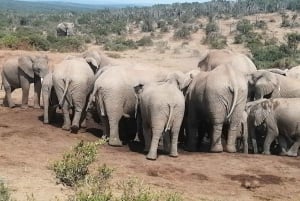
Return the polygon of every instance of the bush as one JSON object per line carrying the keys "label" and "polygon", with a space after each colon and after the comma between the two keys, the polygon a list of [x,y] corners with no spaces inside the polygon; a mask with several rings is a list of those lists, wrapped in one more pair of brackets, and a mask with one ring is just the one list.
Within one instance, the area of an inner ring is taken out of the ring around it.
{"label": "bush", "polygon": [[210,33],[210,34],[206,36],[205,40],[202,42],[205,44],[209,44],[211,48],[218,49],[222,49],[226,47],[227,45],[227,41],[226,37],[221,35],[217,33]]}
{"label": "bush", "polygon": [[50,49],[50,42],[48,40],[41,36],[37,35],[30,35],[28,38],[28,42],[33,48],[33,49],[37,50],[41,50],[46,51]]}
{"label": "bush", "polygon": [[50,43],[50,48],[59,52],[71,52],[76,51],[78,52],[83,50],[84,48],[84,40],[83,38],[78,36],[62,37],[48,36],[47,39]]}
{"label": "bush", "polygon": [[187,26],[182,26],[181,28],[174,33],[174,38],[177,39],[189,39],[191,35],[191,31],[190,30]]}
{"label": "bush", "polygon": [[137,47],[136,43],[132,40],[126,40],[125,38],[119,37],[121,38],[118,38],[105,42],[104,48],[105,50],[114,51],[124,51],[130,49],[137,49]]}
{"label": "bush", "polygon": [[104,141],[92,142],[85,142],[81,141],[79,144],[74,147],[71,151],[66,153],[63,155],[63,159],[54,163],[52,167],[59,181],[68,186],[75,186],[79,181],[83,180],[88,173],[88,165],[92,163],[95,159],[97,152],[97,146],[104,143]]}
{"label": "bush", "polygon": [[219,28],[216,22],[214,21],[209,22],[206,26],[205,31],[206,35],[208,35],[213,32],[218,32],[219,30]]}
{"label": "bush", "polygon": [[0,201],[10,201],[12,200],[11,197],[9,188],[1,181],[0,182]]}
{"label": "bush", "polygon": [[257,21],[256,21],[254,25],[256,28],[263,29],[267,29],[267,23],[265,21],[261,20]]}
{"label": "bush", "polygon": [[238,21],[236,28],[241,34],[247,34],[253,30],[253,26],[249,20],[245,19],[244,19],[240,21]]}
{"label": "bush", "polygon": [[18,48],[20,41],[15,35],[4,35],[6,36],[2,37],[0,42],[1,46],[6,47],[4,48],[18,49]]}
{"label": "bush", "polygon": [[153,42],[150,36],[144,36],[144,37],[137,41],[136,42],[137,45],[140,46],[152,46],[153,44]]}

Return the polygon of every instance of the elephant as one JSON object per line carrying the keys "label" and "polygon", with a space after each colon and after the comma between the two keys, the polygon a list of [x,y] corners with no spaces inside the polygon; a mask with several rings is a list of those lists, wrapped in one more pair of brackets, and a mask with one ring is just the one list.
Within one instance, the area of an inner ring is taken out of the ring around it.
{"label": "elephant", "polygon": [[[236,152],[236,137],[239,131],[243,112],[245,108],[248,93],[247,80],[244,74],[238,71],[235,71],[232,66],[228,65],[221,65],[209,72],[202,72],[196,76],[188,87],[186,95],[187,124],[186,126],[187,134],[186,145],[185,149],[188,151],[196,151],[198,143],[205,132],[211,136],[211,145],[210,152],[223,152],[223,147],[221,141],[222,132],[227,134],[226,152]],[[200,127],[199,135],[197,135],[198,131]]]}
{"label": "elephant", "polygon": [[243,153],[248,154],[248,125],[247,121],[248,117],[248,114],[246,110],[244,110],[242,114],[242,117],[240,127],[240,132],[237,132],[237,150],[243,149]]}
{"label": "elephant", "polygon": [[74,23],[66,22],[61,22],[63,23],[59,23],[56,28],[57,36],[70,36],[74,35]]}
{"label": "elephant", "polygon": [[236,53],[229,50],[210,50],[205,53],[200,59],[199,63],[198,64],[198,69],[199,67],[201,71],[210,71],[222,64],[230,64],[231,67],[245,74],[251,73],[256,71],[257,70],[255,64],[245,55],[240,53]]}
{"label": "elephant", "polygon": [[170,70],[158,68],[149,68],[144,66],[142,67],[138,65],[120,65],[122,64],[108,67],[104,70],[101,73],[96,80],[94,85],[94,89],[91,98],[95,97],[96,104],[99,112],[99,115],[104,125],[105,129],[104,133],[109,137],[109,144],[113,146],[123,146],[119,136],[119,123],[122,117],[127,118],[135,118],[136,104],[136,100],[135,93],[133,87],[140,83],[147,83],[166,79],[167,76]]}
{"label": "elephant", "polygon": [[145,151],[149,151],[147,155],[147,159],[154,160],[157,158],[157,151],[159,140],[162,135],[166,135],[169,131],[171,138],[171,146],[170,150],[165,150],[173,157],[178,157],[177,147],[178,141],[178,137],[184,114],[185,106],[185,101],[183,93],[179,90],[184,88],[188,85],[191,80],[191,77],[184,75],[182,78],[182,73],[174,72],[166,82],[156,82],[143,85],[144,84],[140,84],[134,87],[138,100],[138,105],[139,105],[143,128],[143,133],[145,141]]}
{"label": "elephant", "polygon": [[[251,109],[249,115],[249,123],[252,127],[252,129],[248,131],[251,132],[251,136],[254,136],[253,132],[255,127],[265,124],[267,129],[266,130],[266,138],[264,142],[264,154],[270,154],[270,147],[272,142],[278,137],[280,137],[289,141],[293,142],[291,147],[289,149],[285,154],[289,156],[297,156],[298,151],[300,144],[300,121],[299,123],[300,115],[300,108],[299,106],[300,102],[300,98],[275,98],[273,99],[268,99],[264,100],[259,103],[254,105]],[[283,148],[287,148],[287,142],[279,139],[279,143]],[[285,149],[282,150],[285,151]]]}
{"label": "elephant", "polygon": [[252,73],[247,76],[248,78],[249,90],[250,92],[255,94],[253,95],[256,100],[258,99],[267,98],[277,98],[281,97],[290,98],[295,98],[299,97],[300,99],[300,81],[294,78],[289,77],[281,75],[281,74],[270,72],[266,70],[259,70],[253,73]]}
{"label": "elephant", "polygon": [[22,103],[21,108],[28,108],[28,100],[30,85],[32,83],[34,83],[34,108],[40,108],[41,79],[48,73],[48,56],[38,55],[40,56],[23,56],[13,57],[6,60],[3,65],[3,69],[1,74],[2,78],[2,83],[6,92],[4,100],[4,105],[10,107],[14,107],[15,105],[11,97],[11,93],[18,88],[22,88]]}
{"label": "elephant", "polygon": [[44,118],[43,120],[46,125],[55,119],[56,112],[56,109],[59,104],[57,96],[53,86],[53,79],[52,81],[53,74],[54,73],[50,72],[44,77],[42,84],[42,92],[44,111]]}
{"label": "elephant", "polygon": [[267,69],[266,70],[271,72],[286,76],[291,78],[300,79],[300,66],[296,66],[289,69],[285,69],[285,70],[275,68]]}
{"label": "elephant", "polygon": [[[95,78],[94,79],[95,74],[98,69],[100,64],[92,62],[83,58],[70,58],[63,61],[57,64],[53,72],[53,85],[59,101],[59,104],[62,110],[64,117],[64,122],[62,128],[64,130],[70,130],[76,134],[80,127],[85,127],[85,112],[87,101],[89,97],[90,92],[92,91]],[[74,114],[73,119],[71,124],[69,112],[70,107],[74,109]]]}

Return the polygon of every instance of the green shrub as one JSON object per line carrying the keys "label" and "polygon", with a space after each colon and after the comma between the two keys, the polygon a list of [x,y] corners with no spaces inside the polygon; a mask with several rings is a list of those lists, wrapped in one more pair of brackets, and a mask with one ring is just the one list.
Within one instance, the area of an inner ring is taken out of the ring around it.
{"label": "green shrub", "polygon": [[241,34],[247,34],[253,30],[253,26],[250,21],[251,20],[243,19],[240,21],[238,21],[236,28]]}
{"label": "green shrub", "polygon": [[4,48],[18,49],[18,48],[20,41],[15,35],[4,35],[6,36],[2,37],[0,42],[1,46],[6,47]]}
{"label": "green shrub", "polygon": [[104,143],[104,141],[92,142],[84,142],[82,141],[71,150],[63,155],[63,159],[59,161],[57,161],[53,164],[52,169],[54,170],[57,179],[64,184],[70,186],[75,186],[79,181],[83,180],[88,173],[88,165],[92,163],[95,159],[97,152],[97,146]]}
{"label": "green shrub", "polygon": [[218,49],[222,49],[226,47],[227,45],[227,41],[226,37],[221,35],[217,33],[210,33],[210,34],[206,36],[205,40],[202,42],[205,44],[209,44],[211,48]]}
{"label": "green shrub", "polygon": [[254,25],[256,28],[263,29],[267,29],[267,23],[265,21],[261,20],[257,21],[256,21]]}
{"label": "green shrub", "polygon": [[121,37],[105,42],[104,48],[105,50],[114,51],[124,51],[130,49],[137,49],[137,44],[132,40],[126,40],[125,38]]}
{"label": "green shrub", "polygon": [[30,35],[28,38],[28,43],[36,50],[41,50],[46,51],[50,49],[50,42],[48,40],[41,36],[37,35]]}
{"label": "green shrub", "polygon": [[206,35],[208,35],[213,32],[218,32],[219,30],[219,28],[216,22],[214,21],[209,22],[206,26],[205,31]]}
{"label": "green shrub", "polygon": [[0,182],[0,201],[10,201],[12,200],[11,197],[10,191],[8,187],[1,181]]}
{"label": "green shrub", "polygon": [[290,27],[291,25],[291,24],[288,18],[290,17],[286,14],[284,13],[282,13],[281,16],[282,20],[281,25],[281,27]]}
{"label": "green shrub", "polygon": [[47,39],[50,43],[50,48],[59,52],[72,52],[76,51],[78,52],[83,50],[84,48],[84,40],[83,38],[78,36],[62,37],[58,37],[48,36]]}
{"label": "green shrub", "polygon": [[191,30],[186,26],[182,26],[181,28],[174,33],[174,38],[177,39],[189,39],[191,35]]}
{"label": "green shrub", "polygon": [[153,44],[153,42],[150,36],[144,36],[144,37],[137,41],[136,42],[137,45],[140,46],[152,46]]}

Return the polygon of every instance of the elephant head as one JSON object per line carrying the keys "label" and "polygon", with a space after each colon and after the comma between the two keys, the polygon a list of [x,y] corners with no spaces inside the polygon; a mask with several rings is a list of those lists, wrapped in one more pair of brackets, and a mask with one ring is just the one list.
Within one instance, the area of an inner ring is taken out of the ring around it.
{"label": "elephant head", "polygon": [[74,35],[74,23],[63,22],[63,23],[58,24],[57,29],[56,27],[57,33],[58,35],[63,36],[69,36]]}
{"label": "elephant head", "polygon": [[183,91],[188,87],[191,82],[193,77],[195,73],[189,73],[185,74],[180,71],[176,71],[167,75],[167,77],[165,81],[170,82],[168,83],[176,84],[179,89]]}
{"label": "elephant head", "polygon": [[279,91],[280,91],[279,80],[277,76],[277,74],[267,71],[263,70],[259,70],[255,72],[248,75],[248,78],[249,92],[251,92],[255,94],[254,97],[256,99],[260,99],[266,96],[267,97],[273,95],[278,95]]}
{"label": "elephant head", "polygon": [[102,62],[100,54],[96,51],[94,50],[90,50],[92,51],[88,51],[84,52],[82,56],[91,67],[93,69],[94,73],[99,69],[101,65],[101,60]]}
{"label": "elephant head", "polygon": [[41,77],[41,78],[45,77],[48,72],[48,60],[47,56],[23,56],[18,59],[19,69],[23,71],[26,75],[33,79],[36,76]]}

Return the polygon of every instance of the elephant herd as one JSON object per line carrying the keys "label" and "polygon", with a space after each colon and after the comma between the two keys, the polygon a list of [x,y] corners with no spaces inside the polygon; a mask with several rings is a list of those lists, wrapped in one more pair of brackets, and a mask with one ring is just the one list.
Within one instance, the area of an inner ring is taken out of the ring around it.
{"label": "elephant herd", "polygon": [[297,156],[300,144],[300,68],[296,67],[285,71],[279,69],[257,70],[254,64],[246,55],[226,50],[209,50],[201,57],[197,67],[187,73],[158,67],[154,68],[136,64],[123,64],[113,65],[103,61],[103,56],[94,50],[83,52],[78,56],[69,56],[56,65],[51,72],[48,67],[48,58],[44,56],[21,56],[8,59],[4,62],[2,73],[2,81],[6,94],[3,102],[4,106],[15,107],[10,94],[17,88],[22,88],[22,108],[28,108],[28,95],[30,83],[34,83],[35,94],[34,99],[34,108],[40,108],[40,96],[42,92],[44,111],[44,123],[51,123],[55,118],[57,106],[61,109],[63,114],[63,122],[62,129],[77,133],[80,128],[85,128],[87,113],[93,104],[103,126],[103,132],[109,139],[109,144],[113,146],[122,146],[119,124],[122,118],[135,120],[140,139],[145,144],[144,149],[147,153],[147,159],[156,160],[158,147],[162,141],[164,151],[173,157],[179,156],[177,149],[180,142],[184,144],[184,149],[188,151],[199,151],[209,139],[210,147],[208,151],[215,152],[220,152],[224,151],[232,153],[242,148],[245,154],[250,150],[256,153],[270,154],[276,146],[282,155]]}

